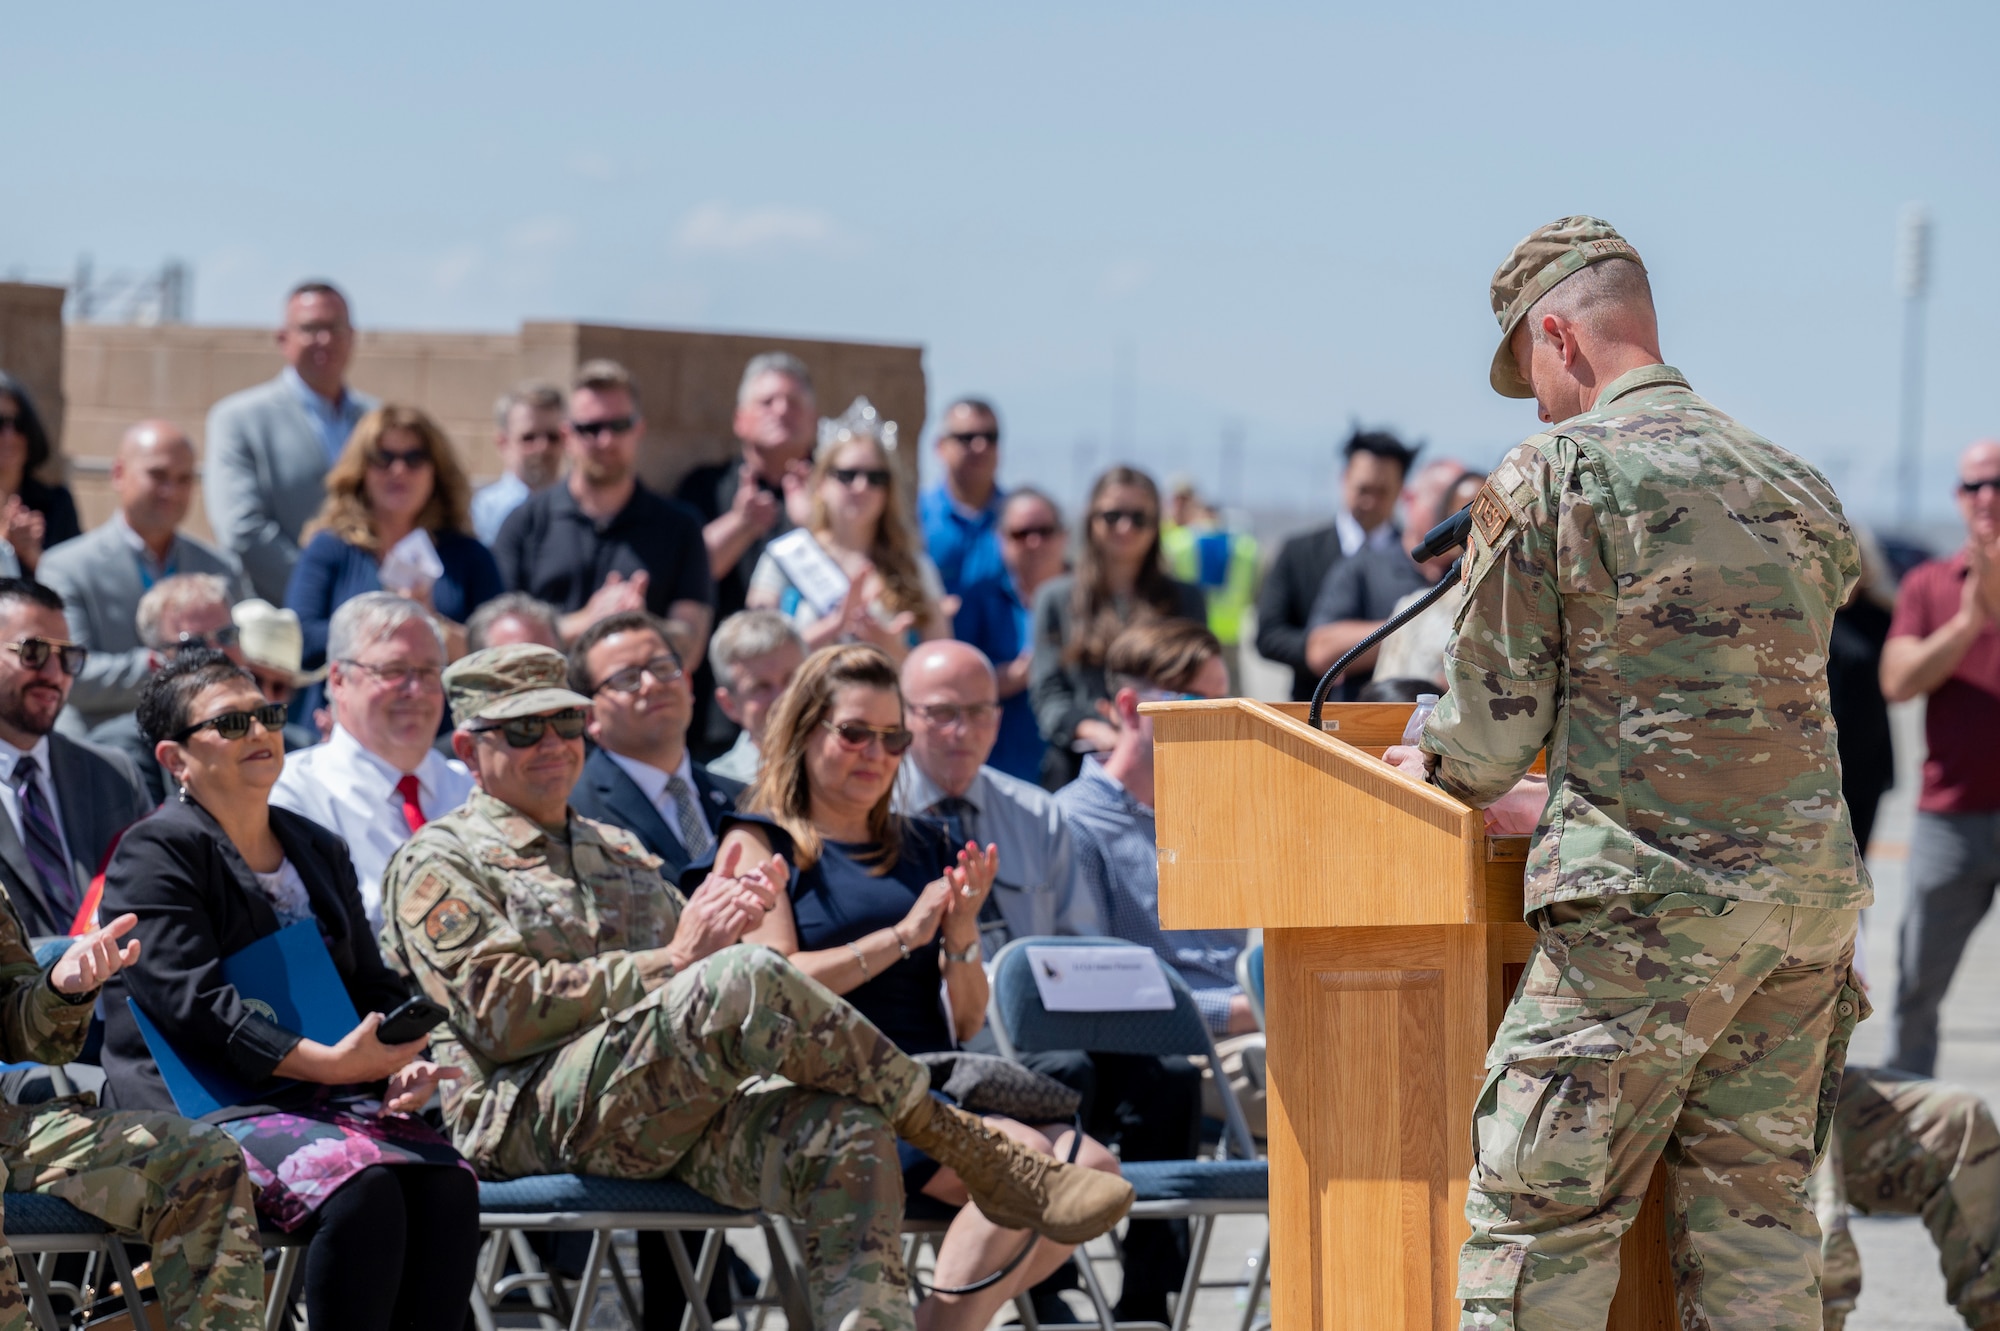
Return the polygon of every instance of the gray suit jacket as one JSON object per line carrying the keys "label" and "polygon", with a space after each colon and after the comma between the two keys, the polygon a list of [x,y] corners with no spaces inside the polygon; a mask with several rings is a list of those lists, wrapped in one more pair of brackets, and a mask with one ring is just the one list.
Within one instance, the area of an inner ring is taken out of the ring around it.
{"label": "gray suit jacket", "polygon": [[[149,654],[141,642],[135,620],[138,603],[145,591],[137,555],[127,544],[118,523],[106,522],[77,538],[48,550],[37,570],[38,579],[62,595],[71,638],[91,648],[91,654],[70,695],[69,703],[86,729],[137,707],[139,687],[149,672]],[[244,596],[242,568],[235,557],[183,534],[177,536],[171,564],[179,574],[205,573],[222,577],[229,584],[231,604]]]}
{"label": "gray suit jacket", "polygon": [[[151,812],[152,806],[130,761],[125,756],[74,741],[58,733],[50,735],[50,767],[74,884],[82,890],[101,868],[114,837]],[[45,889],[33,869],[13,820],[0,814],[0,884],[32,937],[58,936],[67,933],[73,918],[47,900]]]}
{"label": "gray suit jacket", "polygon": [[[218,541],[240,559],[256,596],[282,606],[291,571],[299,553],[299,532],[322,506],[329,462],[318,430],[292,386],[282,376],[225,398],[212,407],[207,423],[203,486],[210,524]],[[378,406],[376,400],[350,390],[349,395],[365,410]]]}

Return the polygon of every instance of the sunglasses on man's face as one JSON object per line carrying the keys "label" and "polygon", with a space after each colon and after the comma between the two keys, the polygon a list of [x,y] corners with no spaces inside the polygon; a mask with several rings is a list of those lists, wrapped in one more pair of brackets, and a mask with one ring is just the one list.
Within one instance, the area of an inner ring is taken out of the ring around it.
{"label": "sunglasses on man's face", "polygon": [[630,431],[636,423],[636,418],[631,416],[591,421],[571,421],[569,428],[579,435],[594,438],[607,435],[614,436],[622,435]]}
{"label": "sunglasses on man's face", "polygon": [[1990,489],[2000,492],[2000,477],[1975,480],[1964,480],[1959,483],[1958,488],[1960,493],[1969,496],[1976,496],[1982,491]]}
{"label": "sunglasses on man's face", "polygon": [[281,704],[267,703],[250,710],[232,710],[191,725],[170,737],[173,741],[184,743],[193,735],[205,729],[213,729],[222,740],[233,742],[241,740],[249,734],[253,722],[269,733],[281,732],[287,717],[287,709]]}
{"label": "sunglasses on man's face", "polygon": [[240,631],[235,625],[226,625],[205,633],[180,632],[172,649],[177,652],[201,648],[224,650],[239,645]]}
{"label": "sunglasses on man's face", "polygon": [[846,468],[833,468],[829,473],[834,481],[843,487],[852,487],[857,480],[864,481],[869,488],[886,489],[890,483],[891,473],[886,469]]}
{"label": "sunglasses on man's face", "polygon": [[17,654],[23,667],[30,671],[39,671],[55,654],[62,674],[74,677],[80,672],[89,655],[89,649],[83,645],[72,642],[31,637],[16,643],[6,645],[7,649]]}
{"label": "sunglasses on man's face", "polygon": [[843,747],[856,752],[864,751],[872,742],[879,742],[886,753],[892,756],[900,755],[908,749],[913,739],[912,732],[902,727],[877,728],[857,721],[836,722],[829,720],[821,724],[833,733]]}
{"label": "sunglasses on man's face", "polygon": [[503,737],[508,747],[515,749],[528,749],[540,744],[547,730],[553,729],[558,738],[565,741],[577,740],[586,728],[587,715],[583,710],[572,708],[548,714],[512,718],[496,724],[472,728],[471,733],[480,734],[497,732]]}
{"label": "sunglasses on man's face", "polygon": [[980,430],[947,433],[944,438],[949,441],[967,447],[982,444],[987,447],[997,447],[1001,441],[997,430]]}
{"label": "sunglasses on man's face", "polygon": [[400,465],[413,472],[431,465],[431,458],[426,450],[420,448],[412,450],[396,450],[378,449],[371,452],[368,460],[371,468],[386,471]]}

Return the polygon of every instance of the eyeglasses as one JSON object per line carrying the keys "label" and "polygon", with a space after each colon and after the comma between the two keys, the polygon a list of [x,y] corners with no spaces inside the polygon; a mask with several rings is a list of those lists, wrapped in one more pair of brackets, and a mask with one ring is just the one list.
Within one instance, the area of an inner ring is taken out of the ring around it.
{"label": "eyeglasses", "polygon": [[2000,492],[2000,477],[1975,480],[1961,481],[1958,486],[1959,493],[1969,496],[1976,496],[1982,491],[1990,489]]}
{"label": "eyeglasses", "polygon": [[636,416],[628,416],[587,422],[571,420],[568,427],[579,435],[594,438],[605,435],[617,436],[628,432],[633,429],[636,423]]}
{"label": "eyeglasses", "polygon": [[393,690],[403,688],[414,680],[422,692],[441,687],[442,668],[431,666],[416,666],[400,663],[379,664],[350,659],[341,659],[340,664],[367,672]]}
{"label": "eyeglasses", "polygon": [[997,447],[1000,442],[1000,433],[996,430],[970,431],[948,433],[943,436],[945,440],[969,447],[982,443],[988,447]]}
{"label": "eyeglasses", "polygon": [[642,687],[643,677],[649,675],[659,683],[670,684],[683,678],[685,673],[681,663],[673,656],[660,656],[641,664],[622,669],[608,676],[591,690],[593,696],[606,690],[627,694],[635,693]]}
{"label": "eyeglasses", "polygon": [[578,739],[586,728],[587,715],[582,709],[570,708],[547,714],[507,719],[497,724],[470,728],[472,734],[500,733],[510,749],[529,749],[539,744],[548,730],[552,729],[560,740],[569,741]]}
{"label": "eyeglasses", "polygon": [[901,727],[879,728],[855,721],[837,722],[829,720],[821,723],[825,728],[833,732],[842,746],[852,751],[862,752],[873,742],[879,742],[886,753],[891,756],[900,755],[908,749],[913,739],[912,731]]}
{"label": "eyeglasses", "polygon": [[835,468],[830,470],[830,476],[840,485],[850,487],[858,480],[864,481],[869,488],[886,489],[891,482],[891,473],[888,469]]}
{"label": "eyeglasses", "polygon": [[969,727],[983,725],[993,720],[1000,710],[999,703],[982,703],[914,705],[912,709],[923,717],[931,725],[943,728],[950,728],[964,725]]}
{"label": "eyeglasses", "polygon": [[1059,534],[1060,528],[1054,524],[1035,524],[1009,530],[1003,530],[1004,539],[1024,542],[1032,540],[1050,540]]}
{"label": "eyeglasses", "polygon": [[1091,516],[1094,522],[1106,528],[1125,526],[1135,530],[1143,530],[1151,528],[1155,521],[1154,514],[1144,510],[1116,509],[1094,511]]}
{"label": "eyeglasses", "polygon": [[222,650],[239,645],[240,631],[233,623],[205,633],[180,632],[172,650],[183,651],[198,648],[208,648]]}
{"label": "eyeglasses", "polygon": [[242,740],[249,734],[253,721],[267,732],[275,734],[281,731],[287,719],[287,709],[281,704],[267,703],[250,710],[235,710],[223,713],[187,727],[170,737],[173,741],[182,743],[201,730],[212,728],[221,739],[231,742]]}
{"label": "eyeglasses", "polygon": [[89,655],[89,649],[83,645],[72,642],[35,637],[31,637],[5,647],[17,654],[23,667],[30,671],[39,671],[55,655],[58,659],[61,673],[73,677],[80,672]]}
{"label": "eyeglasses", "polygon": [[415,471],[432,465],[432,459],[426,450],[390,450],[378,449],[371,452],[367,462],[371,468],[387,471],[400,464],[407,470]]}
{"label": "eyeglasses", "polygon": [[0,415],[0,434],[10,433],[26,434],[20,415]]}
{"label": "eyeglasses", "polygon": [[514,437],[515,442],[526,443],[545,442],[552,445],[560,443],[563,437],[561,430],[552,428],[544,430],[531,430],[522,432]]}

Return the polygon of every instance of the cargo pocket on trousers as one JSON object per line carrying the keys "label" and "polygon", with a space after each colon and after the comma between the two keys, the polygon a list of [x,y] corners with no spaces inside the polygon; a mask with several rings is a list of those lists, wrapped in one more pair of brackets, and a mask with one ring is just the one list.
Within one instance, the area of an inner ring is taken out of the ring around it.
{"label": "cargo pocket on trousers", "polygon": [[1542,999],[1540,1011],[1505,1020],[1489,1057],[1490,1069],[1474,1114],[1475,1186],[1486,1192],[1536,1196],[1567,1206],[1594,1206],[1601,1200],[1608,1170],[1610,1141],[1619,1101],[1620,1060],[1629,1052],[1651,1009],[1651,1004],[1607,1015]]}
{"label": "cargo pocket on trousers", "polygon": [[1835,1120],[1849,1042],[1858,1023],[1872,1013],[1872,1007],[1850,967],[1845,974],[1836,999],[1834,1023],[1830,1033],[1817,1099],[1811,1168],[1816,1169],[1824,1157]]}
{"label": "cargo pocket on trousers", "polygon": [[1527,1249],[1523,1244],[1510,1242],[1491,1246],[1466,1245],[1461,1251],[1456,1299],[1463,1304],[1482,1303],[1496,1306],[1465,1310],[1475,1317],[1482,1313],[1492,1318],[1490,1325],[1494,1331],[1512,1331],[1516,1293],[1524,1272]]}

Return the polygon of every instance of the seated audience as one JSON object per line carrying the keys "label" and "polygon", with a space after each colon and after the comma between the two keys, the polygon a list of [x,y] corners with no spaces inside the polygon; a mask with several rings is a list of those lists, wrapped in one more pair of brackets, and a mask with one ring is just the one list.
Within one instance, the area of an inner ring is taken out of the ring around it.
{"label": "seated audience", "polygon": [[[394,857],[385,880],[385,948],[451,1016],[435,1048],[449,1062],[463,1052],[466,1078],[445,1088],[443,1114],[456,1142],[487,1179],[562,1172],[681,1180],[721,1203],[780,1214],[798,1223],[814,1325],[909,1326],[908,1283],[899,1252],[904,1190],[893,1163],[897,1135],[957,1170],[988,1216],[1071,1243],[1105,1231],[1130,1207],[1131,1190],[1120,1181],[1051,1161],[929,1095],[929,1074],[854,1010],[766,948],[732,946],[775,905],[786,871],[775,857],[753,866],[731,851],[689,898],[660,881],[657,862],[630,833],[571,814],[567,798],[583,767],[587,698],[567,689],[564,658],[539,646],[493,647],[447,668],[459,755],[478,773],[479,787],[460,809],[428,824]],[[515,890],[523,867],[533,867],[536,892]]]}
{"label": "seated audience", "polygon": [[561,650],[562,646],[557,627],[557,615],[552,606],[524,593],[506,592],[485,603],[469,619],[466,626],[468,653],[495,646],[529,643]]}
{"label": "seated audience", "polygon": [[805,655],[803,640],[787,618],[772,610],[747,610],[732,616],[719,627],[711,645],[717,705],[739,729],[734,745],[708,767],[715,775],[746,784],[755,778],[761,759],[761,740],[768,712],[803,662]]}
{"label": "seated audience", "polygon": [[430,418],[418,409],[389,405],[363,416],[326,479],[326,503],[304,531],[306,544],[291,577],[285,604],[299,614],[306,633],[307,663],[316,667],[326,662],[328,626],[334,613],[352,597],[386,590],[405,596],[437,616],[445,629],[449,657],[464,651],[463,624],[473,611],[504,589],[491,552],[469,533],[467,483],[446,436]]}
{"label": "seated audience", "polygon": [[329,636],[327,689],[335,724],[329,740],[287,761],[270,795],[271,803],[308,818],[343,837],[355,872],[364,913],[373,930],[382,926],[381,878],[393,852],[429,820],[462,805],[474,783],[465,765],[432,749],[446,705],[440,679],[445,660],[443,633],[421,604],[389,593],[371,592],[350,599],[335,612]]}
{"label": "seated audience", "polygon": [[499,479],[473,493],[469,506],[473,532],[480,541],[490,546],[496,539],[504,519],[528,497],[554,483],[562,474],[564,399],[560,389],[550,384],[529,382],[505,393],[496,404],[496,446],[504,471]]}
{"label": "seated audience", "polygon": [[185,435],[168,421],[145,420],[126,430],[112,463],[111,488],[119,506],[110,518],[88,533],[47,552],[36,578],[63,596],[71,639],[90,648],[90,656],[70,695],[70,713],[83,728],[92,728],[135,709],[141,683],[162,662],[136,622],[139,602],[149,589],[176,575],[211,574],[223,579],[229,603],[243,597],[242,568],[234,556],[179,532],[192,500],[196,471],[195,451]]}
{"label": "seated audience", "polygon": [[1118,731],[1101,706],[1110,696],[1103,663],[1111,642],[1125,627],[1172,618],[1205,625],[1207,608],[1200,589],[1170,577],[1161,554],[1159,492],[1149,475],[1133,468],[1118,465],[1101,474],[1092,486],[1085,513],[1082,551],[1074,574],[1053,578],[1039,589],[1033,607],[1033,657],[1030,669],[1030,698],[1048,749],[1042,776],[1051,789],[1075,778],[1084,754],[1110,750]]}
{"label": "seated audience", "polygon": [[48,463],[53,447],[25,386],[12,376],[0,371],[0,501],[0,537],[6,544],[14,567],[6,572],[35,577],[44,551],[79,536],[81,529],[73,497],[65,485],[42,482],[36,474]]}
{"label": "seated audience", "polygon": [[[126,834],[105,876],[104,912],[136,919],[131,935],[144,949],[106,990],[105,1102],[117,1108],[172,1111],[174,1100],[126,999],[136,1002],[178,1054],[235,1077],[247,1090],[220,1127],[243,1151],[261,1224],[307,1236],[303,1301],[311,1326],[363,1330],[457,1326],[464,1320],[479,1242],[477,1180],[448,1144],[416,1116],[437,1084],[458,1074],[422,1058],[426,1038],[386,1046],[376,1036],[381,1017],[409,997],[408,983],[385,966],[357,892],[354,871],[337,834],[267,802],[285,760],[277,705],[266,702],[248,671],[217,653],[189,651],[147,681],[140,704],[140,721],[181,796]],[[326,1045],[289,1030],[222,977],[220,962],[266,935],[304,921],[313,921],[361,1021],[336,1044]]]}
{"label": "seated audience", "polygon": [[967,643],[946,640],[918,646],[905,661],[899,676],[912,747],[898,774],[893,808],[898,814],[931,818],[947,828],[952,843],[993,844],[999,848],[999,874],[978,922],[982,951],[987,959],[1012,938],[1063,934],[1091,936],[1104,932],[1091,898],[1077,890],[1068,827],[1050,792],[987,765],[1001,726],[995,669],[985,656]]}
{"label": "seated audience", "polygon": [[[998,849],[958,840],[936,821],[899,817],[890,810],[899,757],[909,743],[894,664],[871,644],[824,648],[809,658],[770,718],[768,758],[744,804],[750,812],[724,818],[723,863],[733,852],[751,863],[782,854],[792,867],[787,892],[744,938],[774,948],[812,979],[841,996],[907,1054],[951,1051],[984,1027],[988,995],[977,920],[999,869]],[[935,1282],[943,1287],[968,1284],[1004,1266],[1021,1239],[969,1205],[965,1183],[937,1160],[910,1146],[902,1151],[903,1188],[961,1208],[938,1249]],[[918,1327],[983,1329],[1003,1304],[1065,1263],[1071,1248],[1044,1243],[1007,1277],[976,1293],[934,1295],[918,1309]],[[1073,1130],[1064,1124],[1026,1125],[990,1115],[985,1123],[1034,1151],[1067,1155]],[[1086,1139],[1077,1158],[1080,1166],[1115,1173],[1117,1164],[1105,1149]]]}
{"label": "seated audience", "polygon": [[918,496],[918,515],[927,552],[936,565],[946,592],[959,596],[968,585],[1000,573],[1000,551],[996,535],[1005,496],[997,484],[1000,432],[996,410],[982,399],[967,397],[952,402],[943,414],[933,448],[944,472],[938,485]]}
{"label": "seated audience", "polygon": [[285,324],[275,337],[287,366],[276,378],[224,398],[210,410],[206,428],[204,492],[210,526],[219,544],[241,558],[253,592],[269,602],[282,603],[298,553],[302,529],[324,503],[324,480],[360,418],[379,403],[344,382],[356,342],[347,302],[339,290],[325,281],[306,281],[293,288],[286,299]]}
{"label": "seated audience", "polygon": [[1030,698],[1029,685],[1033,654],[1030,612],[1040,587],[1067,571],[1067,540],[1059,507],[1043,492],[1023,485],[1010,493],[1001,507],[997,532],[1001,570],[965,586],[954,622],[954,636],[980,650],[994,665],[1002,708],[998,738],[989,761],[993,768],[1024,781],[1039,781],[1046,749]]}
{"label": "seated audience", "polygon": [[507,587],[554,605],[563,614],[557,629],[564,640],[573,639],[596,620],[621,611],[645,610],[687,626],[697,657],[710,629],[714,590],[699,517],[685,505],[651,491],[637,477],[637,456],[645,428],[637,387],[622,365],[596,359],[579,367],[572,386],[564,438],[569,467],[567,478],[527,498],[504,522],[493,549]]}
{"label": "seated audience", "polygon": [[899,475],[872,419],[850,410],[818,455],[808,486],[811,508],[805,525],[769,542],[753,572],[747,599],[749,607],[779,610],[798,627],[809,650],[840,642],[868,642],[900,660],[914,642],[948,636],[942,585],[905,512]]}
{"label": "seated audience", "polygon": [[150,810],[139,776],[125,758],[52,732],[75,678],[87,659],[87,649],[68,640],[62,597],[33,581],[0,578],[0,813],[0,885],[32,939],[70,934],[84,905],[87,888],[120,834]]}
{"label": "seated audience", "polygon": [[711,857],[720,818],[732,808],[744,784],[716,776],[692,759],[686,742],[693,712],[692,686],[667,624],[640,610],[607,617],[585,630],[569,652],[570,686],[595,703],[586,732],[596,745],[570,798],[576,813],[631,831],[662,864],[663,875],[676,882],[688,864]]}

